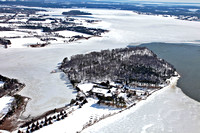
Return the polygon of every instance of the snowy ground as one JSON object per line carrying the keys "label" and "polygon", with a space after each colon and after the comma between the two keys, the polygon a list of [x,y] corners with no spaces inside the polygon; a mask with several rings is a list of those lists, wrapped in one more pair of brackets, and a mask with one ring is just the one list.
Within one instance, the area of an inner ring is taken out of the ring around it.
{"label": "snowy ground", "polygon": [[[110,10],[90,9],[82,9],[93,13],[95,18],[102,20],[106,24],[101,26],[106,28],[111,31],[105,34],[102,38],[97,37],[87,40],[83,40],[80,42],[76,42],[68,44],[62,44],[50,45],[44,48],[38,48],[34,49],[30,48],[12,48],[6,49],[0,48],[0,62],[4,62],[0,66],[0,73],[6,76],[18,79],[26,84],[26,87],[19,93],[32,99],[28,104],[25,112],[23,115],[26,117],[30,115],[32,116],[36,116],[50,109],[63,106],[68,103],[74,96],[73,90],[69,83],[61,79],[67,78],[61,73],[50,74],[51,71],[56,68],[57,64],[61,62],[64,57],[69,57],[74,54],[85,53],[95,50],[107,49],[125,47],[130,44],[135,44],[135,45],[146,42],[194,42],[199,39],[200,33],[199,31],[200,27],[200,22],[194,22],[178,20],[172,18],[168,18],[157,16],[138,15],[129,11]],[[184,94],[169,89],[158,96],[158,100],[153,100],[158,102],[154,103],[143,106],[144,111],[136,111],[133,113],[135,120],[133,124],[134,126],[141,124],[148,130],[149,124],[155,124],[150,127],[157,127],[154,131],[157,129],[163,131],[169,130],[167,124],[165,129],[166,122],[167,117],[172,121],[179,121],[174,126],[176,130],[184,130],[180,125],[184,125],[185,122],[190,121],[189,126],[184,127],[188,129],[199,129],[199,113],[200,111],[199,104],[185,96]],[[177,105],[175,108],[167,108],[169,116],[166,116],[165,107],[167,103]],[[153,112],[152,107],[159,108],[161,114]],[[143,124],[147,116],[155,116],[148,118],[147,125],[143,125]],[[60,9],[48,9],[52,11],[62,12]],[[145,116],[146,109],[152,111]],[[135,129],[130,126],[129,130],[132,131]],[[167,102],[163,105],[162,98]],[[185,117],[184,121],[177,118]],[[159,127],[156,126],[155,122],[159,122]],[[138,121],[143,116],[144,121]],[[189,114],[188,118],[184,112],[189,113]],[[122,125],[121,130],[125,129]],[[116,129],[120,128],[119,124]],[[191,106],[191,110],[187,108]],[[141,126],[138,130],[143,128]],[[175,112],[175,117],[173,114]],[[164,116],[166,119],[163,119]]]}
{"label": "snowy ground", "polygon": [[0,100],[0,120],[7,114],[11,106],[12,101],[13,103],[14,98],[9,96],[3,96],[5,97],[1,97]]}
{"label": "snowy ground", "polygon": [[199,133],[200,127],[200,113],[199,115],[200,107],[200,103],[188,98],[180,89],[176,87],[176,83],[172,86],[170,86],[156,92],[146,100],[139,103],[138,104],[137,108],[133,108],[123,113],[107,119],[102,121],[91,127],[85,130],[84,133],[97,133],[102,132],[117,133],[115,132],[124,133],[181,133]]}
{"label": "snowy ground", "polygon": [[[3,27],[11,28],[14,30],[12,31],[5,31],[0,33],[0,37],[3,38],[7,39],[11,41],[11,45],[8,45],[9,48],[22,48],[27,47],[31,45],[42,44],[46,43],[51,44],[70,43],[70,42],[79,40],[77,37],[74,41],[74,36],[81,36],[86,37],[85,39],[88,37],[93,37],[93,35],[85,34],[80,32],[70,31],[64,30],[66,31],[48,32],[43,32],[42,28],[40,29],[27,29],[22,27],[25,26],[35,26],[39,25],[43,27],[51,27],[51,28],[67,26],[60,21],[61,20],[72,24],[67,25],[69,26],[69,27],[73,25],[80,26],[84,26],[88,28],[102,28],[105,24],[106,26],[105,22],[100,21],[92,17],[91,18],[87,16],[79,17],[70,17],[70,18],[62,14],[63,11],[67,11],[70,9],[47,9],[47,12],[43,11],[39,12],[36,12],[36,14],[31,14],[28,18],[28,14],[23,14],[25,15],[20,16],[21,14],[16,15],[16,16],[8,21],[13,23],[0,23],[0,26]],[[30,21],[31,18],[36,18],[41,17],[42,15],[42,19],[47,19],[44,21]],[[89,20],[97,20],[93,23],[88,21]],[[4,15],[8,18],[10,14],[8,13]],[[53,24],[54,21],[57,21],[57,23]],[[18,26],[23,26],[19,29]],[[1,20],[5,22],[6,19]],[[55,20],[49,20],[51,19],[57,19]],[[51,39],[49,40],[43,40],[45,39]],[[16,14],[12,14],[13,16]]]}
{"label": "snowy ground", "polygon": [[85,125],[91,121],[92,124],[95,120],[96,120],[104,116],[120,111],[120,109],[105,106],[96,104],[97,100],[91,99],[87,99],[88,101],[89,102],[81,107],[83,108],[75,109],[75,110],[72,114],[68,115],[68,117],[63,120],[55,122],[54,124],[44,127],[37,131],[35,131],[39,133],[50,132],[54,132],[65,133],[63,132],[76,133],[77,131],[81,131],[84,125]]}
{"label": "snowy ground", "polygon": [[[34,132],[44,133],[42,132],[57,132],[62,133],[66,132],[75,133],[82,130],[84,126],[88,125],[90,122],[90,124],[97,123],[94,121],[98,121],[100,118],[104,118],[107,116],[117,113],[119,113],[119,111],[124,110],[126,110],[122,108],[122,109],[119,108],[106,106],[101,104],[102,105],[98,105],[97,102],[99,100],[92,98],[87,98],[88,103],[84,104],[80,109],[79,106],[74,106],[70,107],[65,111],[68,112],[74,109],[73,113],[69,114],[68,117],[63,120],[57,121],[56,121],[51,125],[46,126]],[[78,87],[83,91],[85,92],[91,90],[93,85],[91,84],[80,84]],[[173,85],[177,83],[175,82],[179,79],[176,77],[172,77],[174,78],[169,79],[170,83],[170,85],[165,88],[169,88],[168,89]],[[133,107],[132,108],[136,109],[141,106],[137,106],[141,101],[137,100],[135,100],[136,106]],[[24,128],[26,129],[19,129],[24,132],[28,129]],[[154,95],[153,93],[150,97],[154,97]],[[90,132],[93,132],[93,128],[92,131]],[[149,97],[147,98],[148,100],[149,98]],[[50,116],[53,117],[53,115]],[[49,118],[49,116],[46,117]],[[88,130],[87,128],[86,131]]]}

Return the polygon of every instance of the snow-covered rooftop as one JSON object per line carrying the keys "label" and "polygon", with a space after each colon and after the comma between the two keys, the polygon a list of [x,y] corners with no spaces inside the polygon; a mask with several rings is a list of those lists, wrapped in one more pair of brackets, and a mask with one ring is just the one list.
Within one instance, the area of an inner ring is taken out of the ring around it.
{"label": "snow-covered rooftop", "polygon": [[90,83],[86,83],[88,84],[78,84],[78,86],[80,89],[81,90],[85,93],[85,92],[90,91],[93,87],[94,84]]}
{"label": "snow-covered rooftop", "polygon": [[97,87],[93,88],[92,92],[97,93],[103,94],[106,95],[107,94],[109,90],[100,88],[95,88]]}
{"label": "snow-covered rooftop", "polygon": [[3,87],[4,83],[3,81],[0,81],[0,87]]}

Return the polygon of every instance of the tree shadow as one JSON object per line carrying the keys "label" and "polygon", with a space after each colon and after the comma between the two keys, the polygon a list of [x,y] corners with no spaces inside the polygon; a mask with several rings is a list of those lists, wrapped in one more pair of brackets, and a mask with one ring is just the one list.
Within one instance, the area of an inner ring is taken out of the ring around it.
{"label": "tree shadow", "polygon": [[102,109],[113,110],[120,110],[120,109],[115,107],[103,105],[96,104],[92,104],[91,107],[98,109]]}
{"label": "tree shadow", "polygon": [[[74,89],[73,85],[72,85],[67,76],[65,73],[61,72],[60,75],[60,79],[65,82],[66,87],[70,89]],[[73,93],[77,93],[75,92],[73,91]]]}

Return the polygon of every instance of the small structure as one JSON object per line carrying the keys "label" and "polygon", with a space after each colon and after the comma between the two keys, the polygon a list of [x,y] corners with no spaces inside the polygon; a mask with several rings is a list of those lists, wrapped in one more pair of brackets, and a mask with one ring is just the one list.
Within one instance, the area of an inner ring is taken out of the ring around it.
{"label": "small structure", "polygon": [[140,96],[141,95],[145,95],[147,92],[144,90],[134,90],[136,91],[136,95]]}
{"label": "small structure", "polygon": [[0,88],[3,88],[4,84],[4,82],[2,81],[0,81]]}

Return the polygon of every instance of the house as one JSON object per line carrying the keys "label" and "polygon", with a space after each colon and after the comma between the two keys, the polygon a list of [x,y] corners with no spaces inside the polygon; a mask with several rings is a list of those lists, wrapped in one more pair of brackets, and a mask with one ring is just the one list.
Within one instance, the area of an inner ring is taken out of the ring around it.
{"label": "house", "polygon": [[4,84],[4,82],[2,81],[0,81],[0,88],[3,88]]}
{"label": "house", "polygon": [[134,90],[136,91],[136,95],[140,96],[143,95],[147,95],[148,93],[148,91],[144,90]]}
{"label": "house", "polygon": [[109,89],[106,89],[98,87],[93,87],[91,90],[92,94],[98,96],[108,96],[106,95],[111,94],[110,92],[109,94]]}

